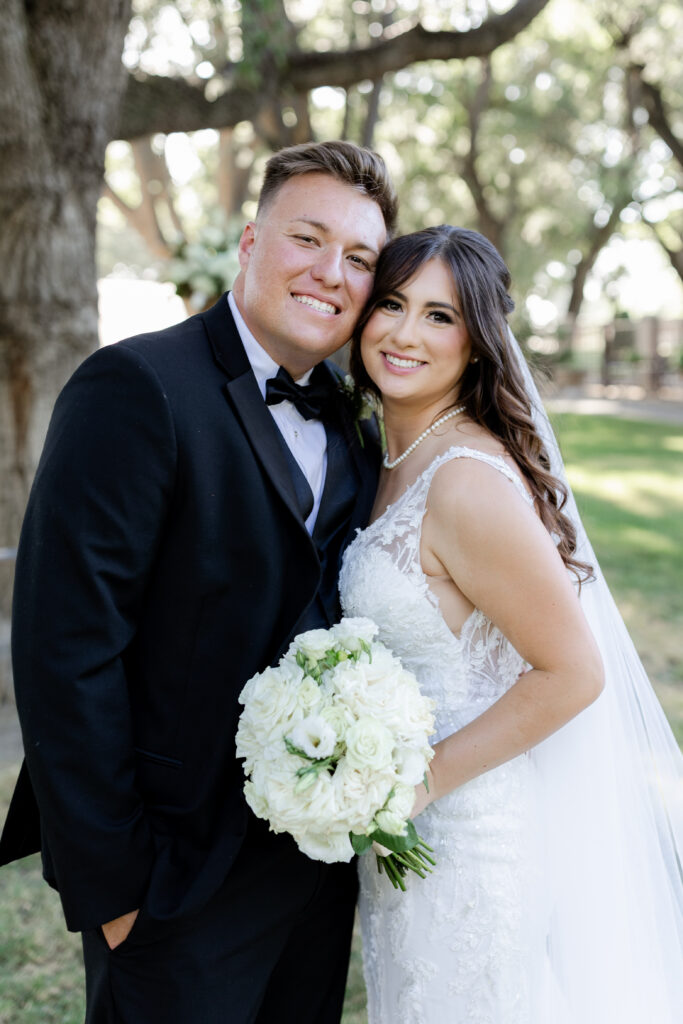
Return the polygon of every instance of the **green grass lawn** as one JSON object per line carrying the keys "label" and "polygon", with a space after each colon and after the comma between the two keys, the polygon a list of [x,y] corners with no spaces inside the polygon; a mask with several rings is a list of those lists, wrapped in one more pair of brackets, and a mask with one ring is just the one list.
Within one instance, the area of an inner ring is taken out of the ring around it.
{"label": "green grass lawn", "polygon": [[[586,526],[611,587],[678,736],[683,743],[683,646],[680,639],[683,613],[683,428],[598,417],[563,415],[554,420]],[[79,938],[65,933],[57,896],[42,883],[36,857],[0,870],[0,1024],[78,1024],[83,1018]],[[359,944],[355,939],[343,1024],[366,1024]],[[0,773],[0,808],[6,807],[16,769]]]}

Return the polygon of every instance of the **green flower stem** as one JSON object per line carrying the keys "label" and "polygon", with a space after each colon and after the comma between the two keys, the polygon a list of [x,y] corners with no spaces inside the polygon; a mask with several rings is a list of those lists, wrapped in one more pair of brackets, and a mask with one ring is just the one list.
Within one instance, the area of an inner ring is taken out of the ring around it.
{"label": "green flower stem", "polygon": [[[403,879],[410,870],[424,880],[436,865],[434,858],[430,855],[435,851],[418,836],[416,842],[408,850],[394,851],[383,857],[379,855],[376,856],[378,872],[386,874],[394,887],[406,892],[406,887]],[[383,841],[388,843],[389,837],[383,836]]]}
{"label": "green flower stem", "polygon": [[[420,840],[418,844],[414,849],[413,852],[433,866],[436,866],[436,862],[429,854],[434,852],[432,848]],[[429,850],[429,853],[425,852]]]}
{"label": "green flower stem", "polygon": [[419,855],[412,851],[406,851],[405,853],[397,855],[398,859],[408,868],[425,877],[423,873],[424,871],[431,872],[431,869]]}
{"label": "green flower stem", "polygon": [[406,887],[403,881],[402,875],[398,867],[394,862],[394,856],[385,858],[383,866],[385,871],[395,888],[399,888],[404,892],[406,891]]}

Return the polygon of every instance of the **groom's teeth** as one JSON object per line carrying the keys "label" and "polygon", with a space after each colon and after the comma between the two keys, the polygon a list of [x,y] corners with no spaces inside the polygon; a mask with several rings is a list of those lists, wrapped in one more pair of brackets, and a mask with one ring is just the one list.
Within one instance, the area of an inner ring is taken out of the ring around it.
{"label": "groom's teeth", "polygon": [[293,298],[298,302],[320,311],[335,314],[337,311],[335,306],[329,303],[323,302],[306,295],[298,295],[294,294]]}
{"label": "groom's teeth", "polygon": [[423,365],[422,361],[399,358],[385,353],[385,358],[390,364],[400,368],[415,368]]}

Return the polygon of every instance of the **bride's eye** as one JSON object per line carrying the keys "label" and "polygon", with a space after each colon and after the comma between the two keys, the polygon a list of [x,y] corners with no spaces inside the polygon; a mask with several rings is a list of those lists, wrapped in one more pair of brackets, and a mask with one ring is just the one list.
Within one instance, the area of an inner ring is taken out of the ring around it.
{"label": "bride's eye", "polygon": [[399,312],[401,309],[401,305],[397,300],[390,298],[386,298],[378,301],[376,308],[385,310],[389,312]]}

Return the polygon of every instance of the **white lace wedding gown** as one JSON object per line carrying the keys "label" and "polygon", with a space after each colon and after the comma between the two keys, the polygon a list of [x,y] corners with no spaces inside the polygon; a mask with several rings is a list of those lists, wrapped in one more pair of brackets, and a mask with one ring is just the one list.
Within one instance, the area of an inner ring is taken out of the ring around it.
{"label": "white lace wedding gown", "polygon": [[[537,1007],[545,973],[546,909],[535,899],[542,862],[538,833],[537,788],[532,760],[525,754],[481,776],[428,807],[415,821],[419,832],[434,849],[437,867],[426,880],[408,876],[406,893],[394,890],[386,877],[378,874],[373,854],[360,857],[360,914],[370,1024],[560,1024],[539,1019]],[[457,458],[479,459],[504,474],[524,502],[533,503],[518,476],[501,458],[463,447],[453,447],[437,458],[383,515],[355,538],[345,554],[340,580],[342,606],[346,616],[368,616],[379,625],[379,637],[418,678],[423,692],[436,700],[436,743],[479,715],[513,684],[526,664],[487,616],[475,608],[457,636],[447,626],[419,561],[420,534],[430,483],[440,465]]]}

